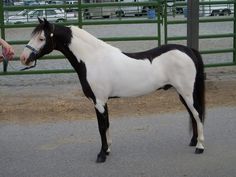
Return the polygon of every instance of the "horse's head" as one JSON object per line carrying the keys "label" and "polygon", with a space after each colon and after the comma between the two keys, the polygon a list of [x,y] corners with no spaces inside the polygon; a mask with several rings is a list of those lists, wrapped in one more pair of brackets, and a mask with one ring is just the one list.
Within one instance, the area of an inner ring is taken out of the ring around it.
{"label": "horse's head", "polygon": [[30,66],[35,61],[39,58],[53,51],[55,46],[54,45],[54,24],[50,24],[46,19],[42,20],[39,18],[38,17],[39,22],[38,26],[34,29],[32,33],[32,37],[29,42],[24,49],[20,57],[22,64]]}

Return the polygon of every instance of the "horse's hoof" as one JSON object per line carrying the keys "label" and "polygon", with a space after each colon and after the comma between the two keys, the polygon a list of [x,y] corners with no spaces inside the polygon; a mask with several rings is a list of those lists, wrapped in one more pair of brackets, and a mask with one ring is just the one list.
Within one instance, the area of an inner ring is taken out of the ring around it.
{"label": "horse's hoof", "polygon": [[196,154],[202,154],[204,151],[204,149],[196,148],[195,153]]}
{"label": "horse's hoof", "polygon": [[97,157],[97,158],[96,162],[99,163],[104,163],[106,160],[106,154],[104,153],[99,153]]}

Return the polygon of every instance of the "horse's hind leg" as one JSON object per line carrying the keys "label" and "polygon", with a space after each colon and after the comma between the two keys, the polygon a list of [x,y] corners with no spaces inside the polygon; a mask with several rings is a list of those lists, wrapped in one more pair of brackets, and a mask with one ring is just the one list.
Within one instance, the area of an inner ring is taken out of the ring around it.
{"label": "horse's hind leg", "polygon": [[101,138],[102,145],[101,150],[98,155],[97,158],[97,162],[105,162],[106,158],[110,151],[109,147],[111,144],[111,142],[109,138],[109,124],[108,111],[107,104],[101,109],[95,108],[97,117],[99,130]]}
{"label": "horse's hind leg", "polygon": [[191,122],[193,131],[193,135],[189,144],[189,146],[196,146],[197,144],[197,140],[198,142],[197,138],[198,136],[197,123],[193,116],[191,118]]}
{"label": "horse's hind leg", "polygon": [[194,117],[193,116],[192,112],[191,111],[188,107],[188,106],[185,101],[181,95],[179,95],[181,102],[183,103],[187,110],[190,116],[191,120],[193,135],[189,144],[189,146],[196,146],[197,144],[197,139],[198,135],[197,128],[197,123]]}
{"label": "horse's hind leg", "polygon": [[[204,149],[203,143],[204,143],[203,126],[203,124],[199,116],[199,114],[197,110],[195,109],[194,104],[194,100],[192,94],[181,94],[183,100],[185,101],[185,105],[187,105],[187,108],[190,113],[190,117],[192,115],[193,119],[194,117],[193,124],[193,138],[191,141],[192,144],[189,145],[194,145],[196,144],[196,149],[195,153],[200,154],[198,153],[203,153]],[[197,136],[197,145],[194,141],[196,136]],[[195,125],[194,119],[196,122],[197,128]],[[197,131],[195,130],[194,129],[197,129]],[[197,132],[194,132],[195,131]],[[193,143],[192,141],[193,140]]]}

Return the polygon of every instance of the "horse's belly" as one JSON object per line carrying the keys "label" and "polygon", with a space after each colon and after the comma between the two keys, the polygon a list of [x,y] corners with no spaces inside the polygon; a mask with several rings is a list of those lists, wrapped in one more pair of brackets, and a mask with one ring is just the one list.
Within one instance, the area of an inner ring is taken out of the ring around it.
{"label": "horse's belly", "polygon": [[112,96],[123,97],[132,97],[141,96],[149,93],[154,91],[163,86],[164,82],[167,79],[163,78],[163,74],[161,72],[160,74],[161,70],[158,66],[151,65],[149,61],[139,61],[135,60],[133,61],[138,62],[135,66],[131,66],[133,67],[127,65],[121,68],[127,68],[129,69],[124,69],[118,72],[117,73],[111,80],[112,86],[112,93],[111,91]]}
{"label": "horse's belly", "polygon": [[[162,83],[160,82],[156,82],[152,79],[144,79],[134,80],[128,79],[125,79],[121,80],[116,84],[113,85],[112,90],[111,96],[114,97],[132,97],[141,96],[155,91],[162,86]],[[156,84],[159,83],[158,85]]]}
{"label": "horse's belly", "polygon": [[110,97],[136,97],[140,96],[145,95],[147,94],[155,91],[154,89],[150,90],[152,89],[148,90],[142,90],[134,89],[130,89],[125,91],[120,92],[122,91],[113,92],[112,96]]}

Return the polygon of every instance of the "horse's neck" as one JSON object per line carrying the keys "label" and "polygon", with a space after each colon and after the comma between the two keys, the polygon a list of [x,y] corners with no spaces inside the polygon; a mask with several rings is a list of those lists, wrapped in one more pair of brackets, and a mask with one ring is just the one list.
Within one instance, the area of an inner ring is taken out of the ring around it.
{"label": "horse's neck", "polygon": [[105,45],[104,42],[98,39],[86,31],[77,27],[73,26],[71,28],[73,36],[74,38],[75,36],[76,40],[81,40],[83,44],[84,43],[90,45],[92,47],[98,47],[102,45]]}
{"label": "horse's neck", "polygon": [[120,50],[98,39],[87,32],[84,30],[73,26],[71,27],[72,33],[72,38],[71,43],[69,46],[70,49],[73,53],[78,59],[86,60],[90,60],[98,57],[98,53],[100,57],[105,51],[110,50]]}

